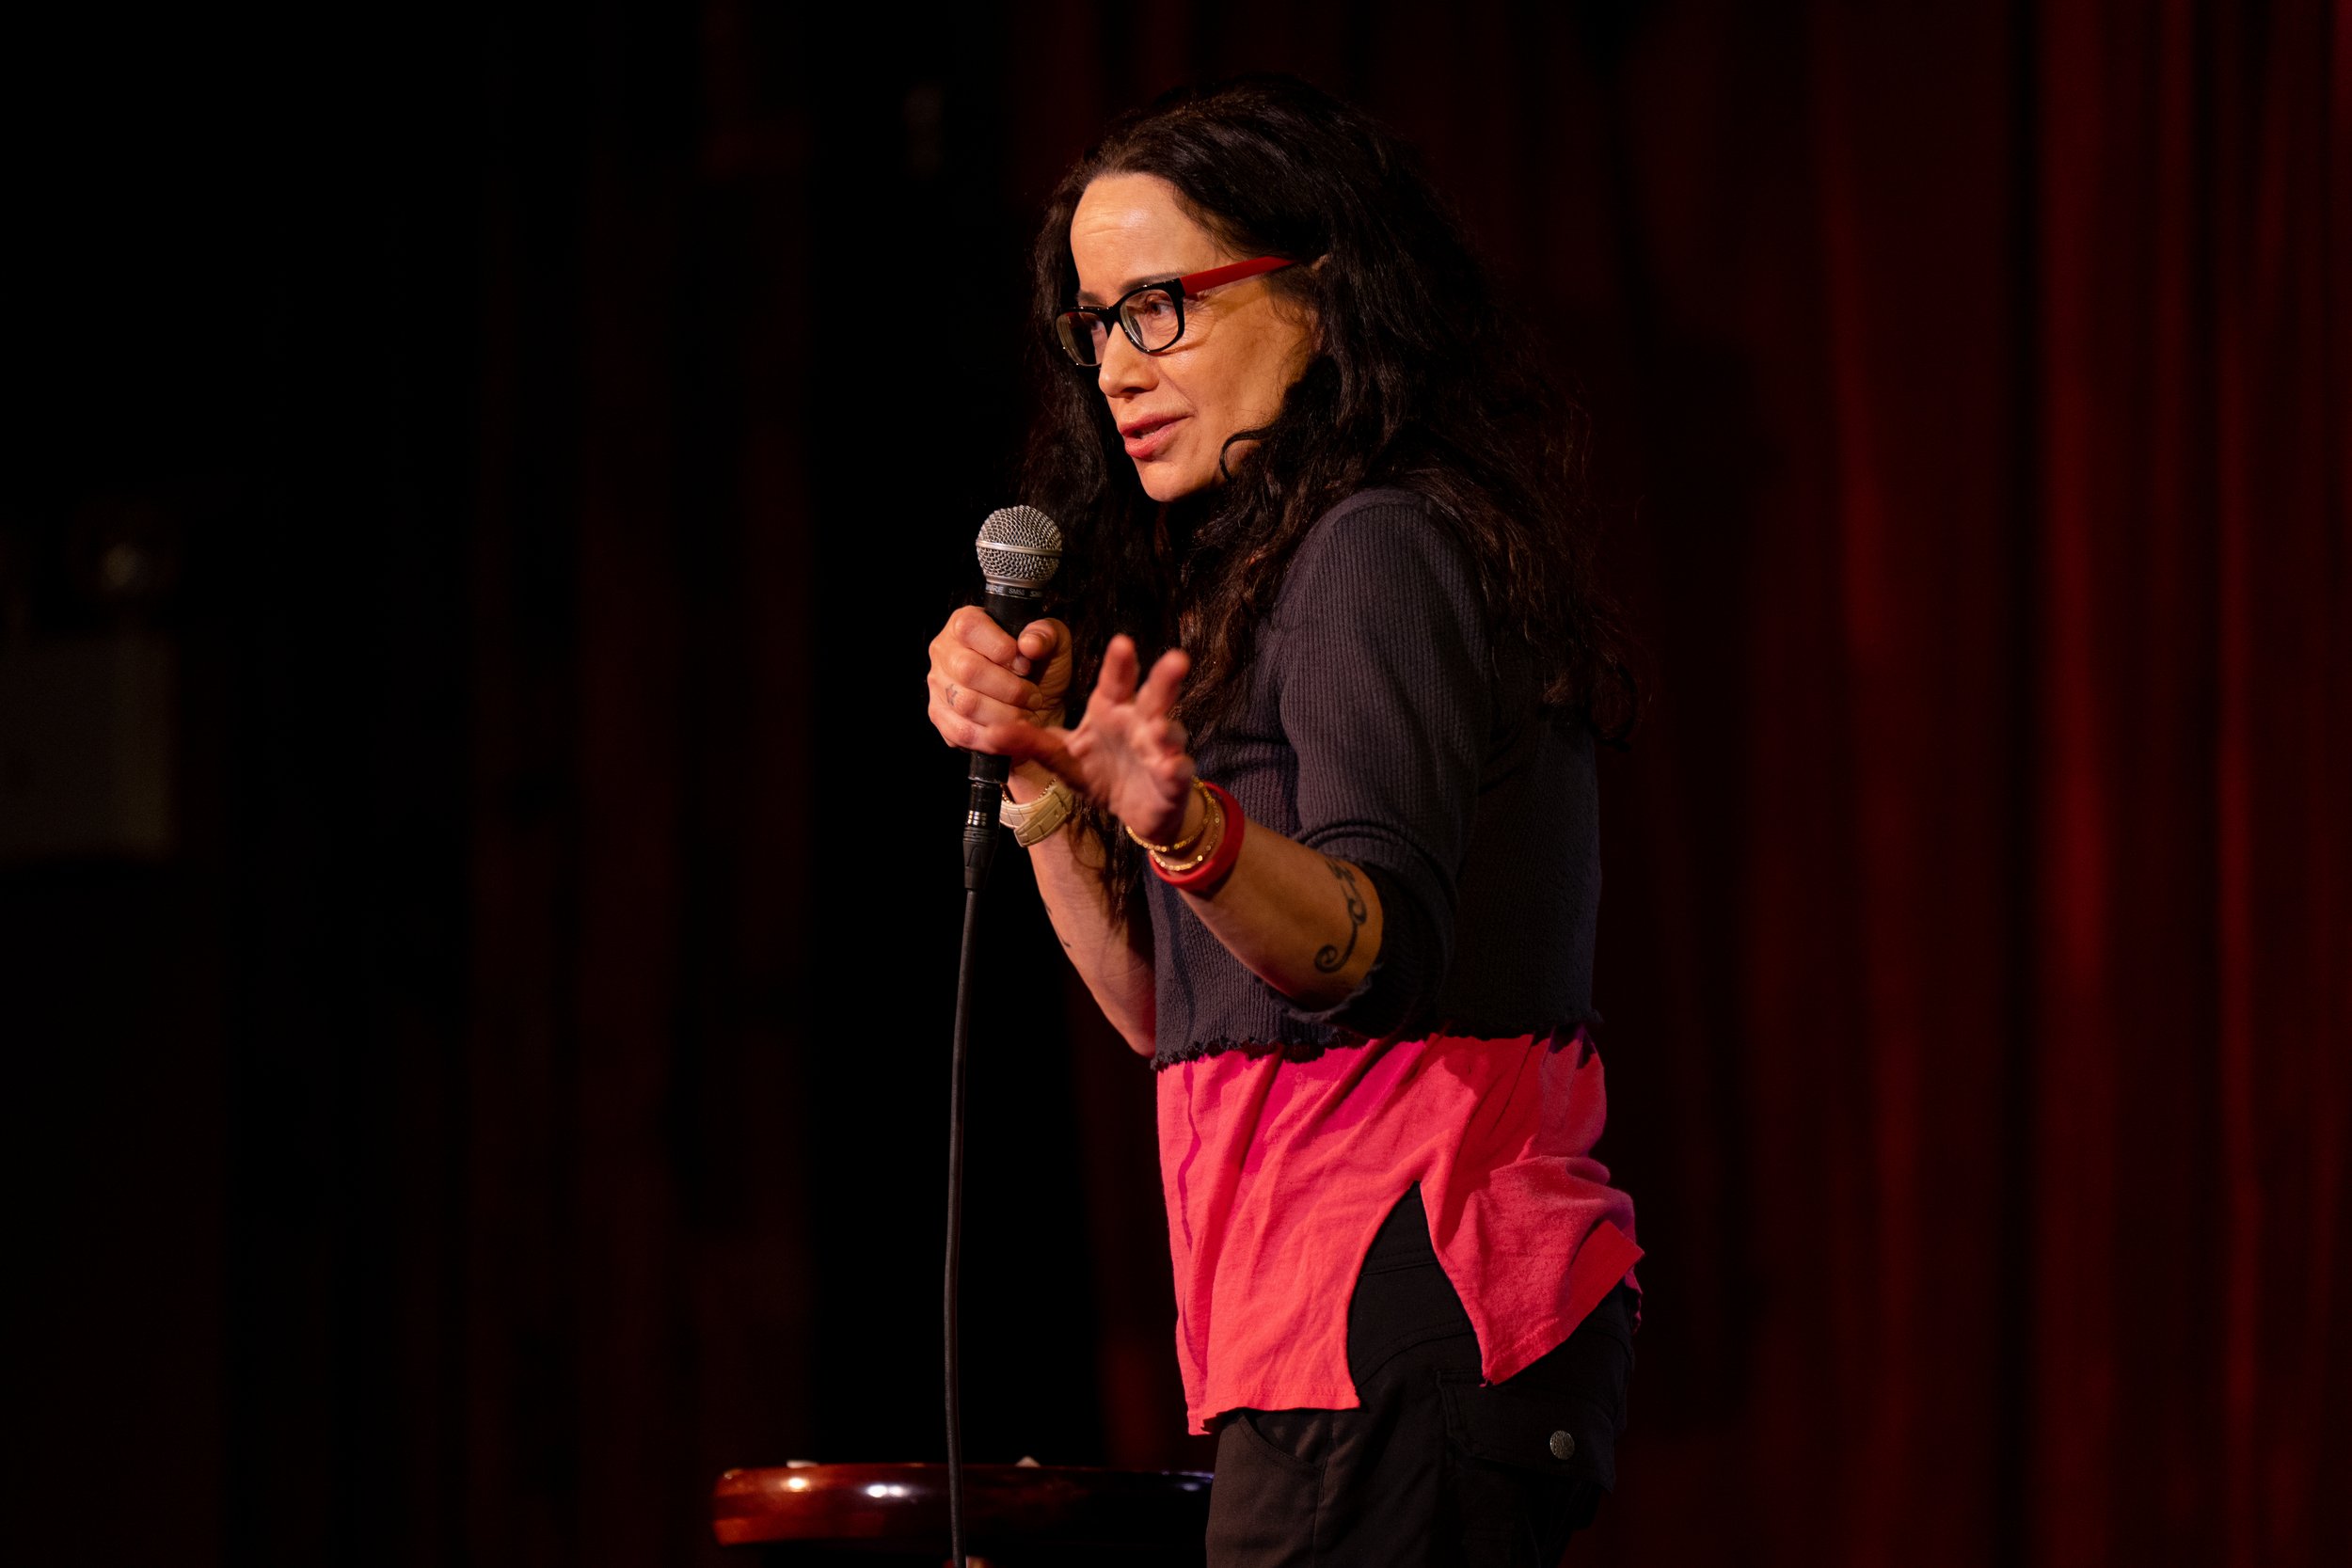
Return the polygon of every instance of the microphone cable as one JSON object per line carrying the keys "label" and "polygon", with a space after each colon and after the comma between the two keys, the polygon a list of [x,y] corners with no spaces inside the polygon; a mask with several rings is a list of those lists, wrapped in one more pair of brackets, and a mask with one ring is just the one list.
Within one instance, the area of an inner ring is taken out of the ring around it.
{"label": "microphone cable", "polygon": [[971,982],[975,972],[980,889],[975,886],[966,891],[956,993],[951,1059],[946,1230],[944,1291],[945,1384],[950,1548],[952,1568],[966,1568],[960,1393],[959,1287]]}
{"label": "microphone cable", "polygon": [[[1009,765],[1004,757],[973,752],[968,776],[970,790],[963,827],[965,906],[957,980],[951,1054],[947,1201],[943,1298],[944,1357],[949,1528],[952,1568],[967,1568],[961,1422],[959,1292],[971,992],[976,965],[979,903],[1000,832],[997,811]],[[996,510],[984,520],[975,545],[986,587],[986,609],[1001,628],[1016,637],[1038,610],[1043,588],[1057,571],[1063,547],[1062,534],[1053,519],[1034,507],[1017,506]]]}

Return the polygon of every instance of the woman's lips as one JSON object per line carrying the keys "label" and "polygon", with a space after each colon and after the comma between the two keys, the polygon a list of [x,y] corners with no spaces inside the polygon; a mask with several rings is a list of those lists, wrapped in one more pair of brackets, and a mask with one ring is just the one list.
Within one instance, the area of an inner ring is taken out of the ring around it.
{"label": "woman's lips", "polygon": [[1162,420],[1146,421],[1131,427],[1121,435],[1125,452],[1134,461],[1146,461],[1157,456],[1165,448],[1184,417],[1175,416]]}

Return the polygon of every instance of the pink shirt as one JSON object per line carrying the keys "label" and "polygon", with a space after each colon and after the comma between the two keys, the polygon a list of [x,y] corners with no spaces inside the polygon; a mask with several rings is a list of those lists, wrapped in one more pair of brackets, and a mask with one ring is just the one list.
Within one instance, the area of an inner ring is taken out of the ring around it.
{"label": "pink shirt", "polygon": [[1355,1408],[1359,1403],[1346,1359],[1346,1313],[1359,1268],[1383,1220],[1413,1182],[1420,1181],[1434,1249],[1476,1330],[1485,1378],[1500,1383],[1554,1348],[1634,1266],[1633,1205],[1590,1153],[1606,1121],[1603,1065],[1582,1030],[1557,1051],[1526,1036],[1495,1041],[1449,1037],[1331,1050],[1306,1062],[1234,1050],[1166,1067],[1157,1079],[1159,1144],[1178,1304],[1177,1350],[1194,1432],[1232,1408]]}

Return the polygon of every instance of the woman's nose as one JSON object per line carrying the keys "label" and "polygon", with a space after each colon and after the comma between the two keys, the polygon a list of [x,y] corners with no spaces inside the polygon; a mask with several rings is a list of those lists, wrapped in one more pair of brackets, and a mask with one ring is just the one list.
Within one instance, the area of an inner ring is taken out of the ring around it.
{"label": "woman's nose", "polygon": [[1123,331],[1114,328],[1105,334],[1098,363],[1098,386],[1105,397],[1115,397],[1147,389],[1155,383],[1155,366],[1152,357],[1136,347]]}

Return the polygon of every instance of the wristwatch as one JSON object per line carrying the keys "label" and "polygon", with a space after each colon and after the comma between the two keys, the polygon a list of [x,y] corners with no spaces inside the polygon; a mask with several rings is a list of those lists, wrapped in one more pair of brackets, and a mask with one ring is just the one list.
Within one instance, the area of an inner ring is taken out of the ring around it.
{"label": "wristwatch", "polygon": [[999,821],[1013,832],[1015,842],[1024,847],[1033,847],[1054,834],[1070,818],[1075,807],[1075,794],[1063,783],[1057,779],[1045,793],[1026,804],[1014,802],[1008,791],[1000,802]]}

